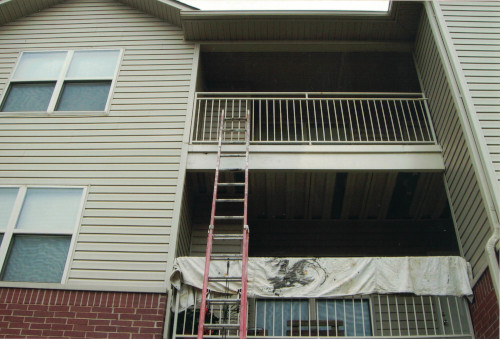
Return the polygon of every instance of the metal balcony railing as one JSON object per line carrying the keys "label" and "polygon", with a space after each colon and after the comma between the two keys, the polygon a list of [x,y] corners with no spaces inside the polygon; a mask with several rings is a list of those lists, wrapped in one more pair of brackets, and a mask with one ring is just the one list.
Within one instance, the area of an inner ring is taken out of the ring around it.
{"label": "metal balcony railing", "polygon": [[[251,115],[251,143],[283,143],[298,144],[339,143],[349,144],[368,143],[414,144],[435,144],[435,138],[425,98],[419,93],[197,93],[194,111],[191,140],[194,143],[212,143],[217,141],[219,128],[220,116],[223,110],[226,117],[244,117],[248,111]],[[235,132],[225,136],[231,141],[241,140],[245,137],[242,132]],[[225,122],[229,128],[243,128],[243,122],[235,120]]]}
{"label": "metal balcony railing", "polygon": [[[330,299],[319,298],[315,299],[249,299],[247,338],[271,338],[296,337],[311,338],[325,337],[388,338],[473,338],[466,299],[460,297],[444,296],[384,295],[371,295]],[[173,338],[196,338],[199,313],[199,303],[179,312],[179,300],[177,295],[174,313],[174,325]],[[212,323],[227,323],[229,319],[235,320],[240,316],[236,307],[211,306],[208,311],[207,315]],[[237,338],[238,330],[232,330],[222,333],[219,329],[205,333],[204,338],[217,337]]]}

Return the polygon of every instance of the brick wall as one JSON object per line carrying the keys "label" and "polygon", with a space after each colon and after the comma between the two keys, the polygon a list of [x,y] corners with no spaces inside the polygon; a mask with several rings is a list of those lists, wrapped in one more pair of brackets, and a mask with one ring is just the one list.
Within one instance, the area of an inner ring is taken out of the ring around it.
{"label": "brick wall", "polygon": [[143,293],[97,292],[0,288],[0,338],[114,338],[140,339],[161,338],[164,320],[166,295],[161,294]]}
{"label": "brick wall", "polygon": [[499,304],[494,289],[491,277],[489,271],[486,271],[474,287],[473,289],[474,295],[474,300],[470,307],[471,315],[476,339],[496,339],[500,338],[499,329]]}

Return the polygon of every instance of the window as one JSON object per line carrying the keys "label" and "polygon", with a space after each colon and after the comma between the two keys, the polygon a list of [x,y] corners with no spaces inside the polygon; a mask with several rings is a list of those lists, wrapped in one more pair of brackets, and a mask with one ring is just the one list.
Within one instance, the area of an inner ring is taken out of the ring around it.
{"label": "window", "polygon": [[102,112],[107,110],[112,87],[116,77],[121,50],[79,50],[75,51],[23,52],[18,63],[2,101],[1,112]]}
{"label": "window", "polygon": [[68,254],[75,229],[79,222],[82,209],[82,203],[85,189],[80,187],[22,187],[0,187],[0,235],[1,243],[0,248],[1,280],[6,281],[41,282],[52,282],[57,283],[62,282]]}

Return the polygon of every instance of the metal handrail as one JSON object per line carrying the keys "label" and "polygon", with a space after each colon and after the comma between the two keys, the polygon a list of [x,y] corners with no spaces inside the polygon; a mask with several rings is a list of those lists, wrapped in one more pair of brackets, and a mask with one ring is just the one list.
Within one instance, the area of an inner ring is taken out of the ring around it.
{"label": "metal handrail", "polygon": [[[196,100],[192,128],[191,143],[214,143],[218,136],[219,112],[223,109],[231,116],[237,117],[245,115],[247,110],[251,110],[251,143],[348,143],[434,144],[436,140],[425,98],[422,93],[398,93],[312,92],[308,93],[302,92],[201,92],[196,94]],[[240,140],[244,134],[230,134],[231,140]],[[237,128],[242,126],[230,126]]]}

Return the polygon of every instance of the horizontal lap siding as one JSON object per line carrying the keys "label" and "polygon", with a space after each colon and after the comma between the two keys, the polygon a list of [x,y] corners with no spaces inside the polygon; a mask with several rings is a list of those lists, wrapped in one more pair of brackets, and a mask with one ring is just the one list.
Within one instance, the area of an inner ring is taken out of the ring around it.
{"label": "horizontal lap siding", "polygon": [[443,14],[447,29],[450,35],[467,83],[473,102],[489,151],[498,182],[500,188],[500,3],[496,1],[492,2],[446,2],[439,5]]}
{"label": "horizontal lap siding", "polygon": [[85,117],[2,117],[0,128],[0,184],[63,185],[90,185],[89,193],[69,275],[69,282],[122,285],[159,288],[165,285],[167,253],[171,242],[170,235],[177,182],[193,57],[194,45],[185,43],[180,29],[122,4],[109,0],[71,0],[0,28],[0,92],[4,91],[20,50],[31,50],[98,48],[124,48],[124,54],[109,116]]}
{"label": "horizontal lap siding", "polygon": [[415,46],[415,57],[422,81],[423,88],[427,96],[430,110],[438,141],[443,149],[443,156],[446,168],[445,175],[449,191],[450,204],[454,212],[458,236],[463,249],[464,256],[472,265],[474,274],[480,274],[487,264],[484,247],[490,235],[490,227],[484,203],[482,199],[468,149],[451,92],[431,29],[427,17],[423,15]]}

